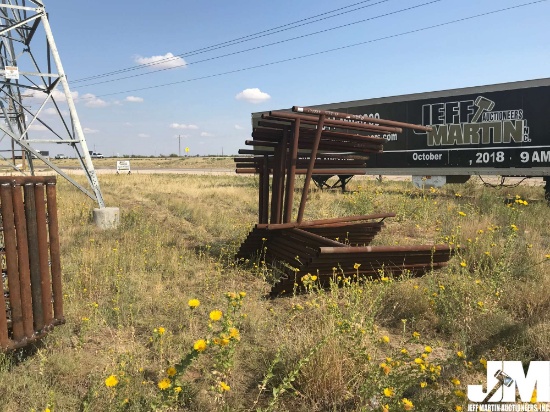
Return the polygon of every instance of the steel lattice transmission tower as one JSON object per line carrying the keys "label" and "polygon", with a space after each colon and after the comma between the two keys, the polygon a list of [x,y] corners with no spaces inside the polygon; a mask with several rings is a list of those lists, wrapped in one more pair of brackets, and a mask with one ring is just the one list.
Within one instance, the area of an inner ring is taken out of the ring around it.
{"label": "steel lattice transmission tower", "polygon": [[[0,144],[8,145],[7,150],[0,150],[0,161],[23,174],[27,161],[31,175],[35,172],[33,157],[38,158],[98,203],[100,209],[105,207],[99,184],[75,106],[75,96],[71,92],[53,36],[43,1],[31,0],[0,0]],[[40,145],[51,145],[53,144],[69,145],[74,151],[87,178],[90,188],[86,188],[69,176],[36,149]]]}

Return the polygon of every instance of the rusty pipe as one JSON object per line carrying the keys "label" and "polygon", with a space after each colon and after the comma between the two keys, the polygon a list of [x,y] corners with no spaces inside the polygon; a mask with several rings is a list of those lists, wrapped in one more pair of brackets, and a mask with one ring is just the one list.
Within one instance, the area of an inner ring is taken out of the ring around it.
{"label": "rusty pipe", "polygon": [[[370,131],[376,131],[394,133],[401,133],[403,128],[393,127],[388,127],[342,121],[343,120],[326,120],[326,126],[330,126],[347,129],[352,129]],[[279,118],[291,120],[300,119],[304,122],[317,123],[317,118],[310,116],[299,115],[294,113],[275,111],[270,111],[268,115],[262,115],[262,118],[267,119]]]}
{"label": "rusty pipe", "polygon": [[40,285],[42,304],[42,308],[45,326],[51,324],[53,319],[52,306],[52,290],[51,283],[48,247],[48,233],[46,219],[46,209],[44,185],[40,183],[34,185],[36,218],[37,228],[37,235],[40,275]]}
{"label": "rusty pipe", "polygon": [[51,266],[52,286],[54,317],[56,321],[64,321],[63,306],[63,300],[61,276],[60,248],[58,222],[57,212],[56,189],[55,183],[48,183],[46,189],[48,219],[49,239]]}
{"label": "rusty pipe", "polygon": [[26,338],[29,339],[34,335],[34,329],[33,325],[34,317],[32,303],[32,297],[30,271],[28,242],[23,195],[23,190],[21,185],[17,184],[13,186],[13,203],[15,222],[17,228],[16,235],[17,239],[18,257],[19,274],[21,290],[22,308],[24,329]]}
{"label": "rusty pipe", "polygon": [[[16,230],[14,218],[12,195],[12,189],[10,184],[2,184],[0,187],[0,194],[4,241],[8,282],[9,298],[11,314],[13,339],[17,341],[24,338],[23,318],[21,302],[20,285],[17,256],[16,237]],[[0,310],[5,312],[5,305]],[[3,295],[3,286],[0,291]]]}
{"label": "rusty pipe", "polygon": [[25,216],[27,224],[27,235],[29,256],[32,300],[32,304],[34,317],[34,325],[35,331],[40,331],[45,327],[42,300],[40,265],[37,222],[36,217],[36,208],[34,188],[34,184],[28,183],[24,185],[25,206]]}
{"label": "rusty pipe", "polygon": [[293,106],[291,111],[300,113],[318,115],[324,114],[326,116],[332,117],[340,119],[347,119],[368,122],[376,123],[422,131],[430,131],[433,129],[430,127],[402,122],[395,121],[383,119],[379,119],[363,115],[356,115],[338,112],[328,111],[310,108],[308,107]]}

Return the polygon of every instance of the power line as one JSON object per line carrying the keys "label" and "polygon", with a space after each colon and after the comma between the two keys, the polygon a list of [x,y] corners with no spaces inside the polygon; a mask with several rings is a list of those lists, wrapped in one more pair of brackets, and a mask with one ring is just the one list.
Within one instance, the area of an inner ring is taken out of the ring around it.
{"label": "power line", "polygon": [[189,65],[196,64],[231,56],[280,44],[324,33],[362,23],[397,14],[433,4],[443,0],[432,0],[425,3],[419,4],[395,11],[368,18],[322,30],[270,43],[221,55],[208,58],[176,66],[161,69],[150,72],[143,73],[126,76],[113,79],[96,82],[74,87],[76,89],[78,88],[113,82],[140,76],[148,75]]}
{"label": "power line", "polygon": [[157,85],[116,92],[99,95],[93,97],[102,97],[132,92],[152,89],[201,80],[227,75],[250,70],[274,65],[311,57],[359,46],[408,35],[446,26],[495,14],[548,1],[549,0],[536,0],[530,2],[486,12],[429,26],[365,41],[348,45],[290,58],[229,71],[205,76]]}
{"label": "power line", "polygon": [[[91,76],[79,79],[73,80],[72,83],[83,82],[97,78],[106,77],[121,73],[145,68],[176,60],[182,57],[187,57],[200,54],[249,41],[279,33],[285,31],[290,30],[310,24],[356,11],[365,8],[374,6],[392,0],[381,0],[377,2],[359,7],[329,16],[326,15],[334,13],[354,6],[373,1],[371,0],[364,0],[359,2],[323,13],[289,23],[269,29],[220,43],[178,54],[172,57],[162,59],[152,62],[129,67],[122,69]],[[306,21],[325,16],[316,20],[309,22]]]}

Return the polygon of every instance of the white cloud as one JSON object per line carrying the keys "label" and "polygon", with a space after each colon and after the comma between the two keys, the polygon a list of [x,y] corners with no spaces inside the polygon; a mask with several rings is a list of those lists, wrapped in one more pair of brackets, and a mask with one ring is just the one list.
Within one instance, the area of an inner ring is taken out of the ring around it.
{"label": "white cloud", "polygon": [[238,100],[243,100],[247,101],[251,103],[258,103],[266,101],[272,97],[268,94],[263,92],[258,88],[250,88],[244,90],[236,95],[235,98]]}
{"label": "white cloud", "polygon": [[89,93],[82,95],[81,99],[84,102],[85,106],[93,108],[98,108],[105,107],[109,105],[109,103],[99,98],[93,94]]}
{"label": "white cloud", "polygon": [[201,132],[200,135],[202,137],[213,137],[214,135],[210,133],[206,132]]}
{"label": "white cloud", "polygon": [[[53,107],[50,107],[43,110],[42,110],[41,114],[46,115],[58,115],[58,113],[57,109]],[[61,114],[64,115],[68,115],[69,112],[66,110],[61,110]]]}
{"label": "white cloud", "polygon": [[[23,97],[31,99],[35,101],[43,102],[47,96],[46,93],[35,90],[34,91],[25,93]],[[57,102],[66,102],[66,97],[64,92],[57,89],[52,91],[52,98]],[[72,99],[76,101],[79,96],[79,92],[71,92]]]}
{"label": "white cloud", "polygon": [[36,123],[35,123],[31,125],[30,125],[28,129],[28,130],[37,131],[43,131],[48,130],[44,125]]}
{"label": "white cloud", "polygon": [[175,129],[186,129],[197,130],[199,127],[197,125],[191,124],[185,124],[173,123],[168,127]]}
{"label": "white cloud", "polygon": [[125,99],[125,101],[130,102],[137,103],[141,103],[145,100],[143,98],[134,96],[127,96]]}
{"label": "white cloud", "polygon": [[86,134],[94,134],[99,132],[99,130],[95,129],[93,129],[85,127],[84,129],[83,127],[83,132]]}
{"label": "white cloud", "polygon": [[237,130],[241,130],[245,129],[241,126],[236,124],[235,126],[234,124],[234,128]]}
{"label": "white cloud", "polygon": [[138,137],[143,138],[147,138],[151,136],[149,135],[144,133],[140,133],[139,132]]}
{"label": "white cloud", "polygon": [[175,56],[170,52],[164,55],[147,57],[137,56],[134,57],[135,62],[141,65],[145,65],[150,66],[154,69],[175,68],[181,67],[185,67],[187,64],[183,58]]}

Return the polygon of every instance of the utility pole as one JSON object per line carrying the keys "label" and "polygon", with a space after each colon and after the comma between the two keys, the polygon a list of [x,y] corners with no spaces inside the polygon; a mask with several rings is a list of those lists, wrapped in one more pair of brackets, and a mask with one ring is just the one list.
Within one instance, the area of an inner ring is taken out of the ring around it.
{"label": "utility pole", "polygon": [[182,135],[178,135],[178,137],[177,135],[179,143],[178,148],[178,156],[181,157],[181,139]]}

